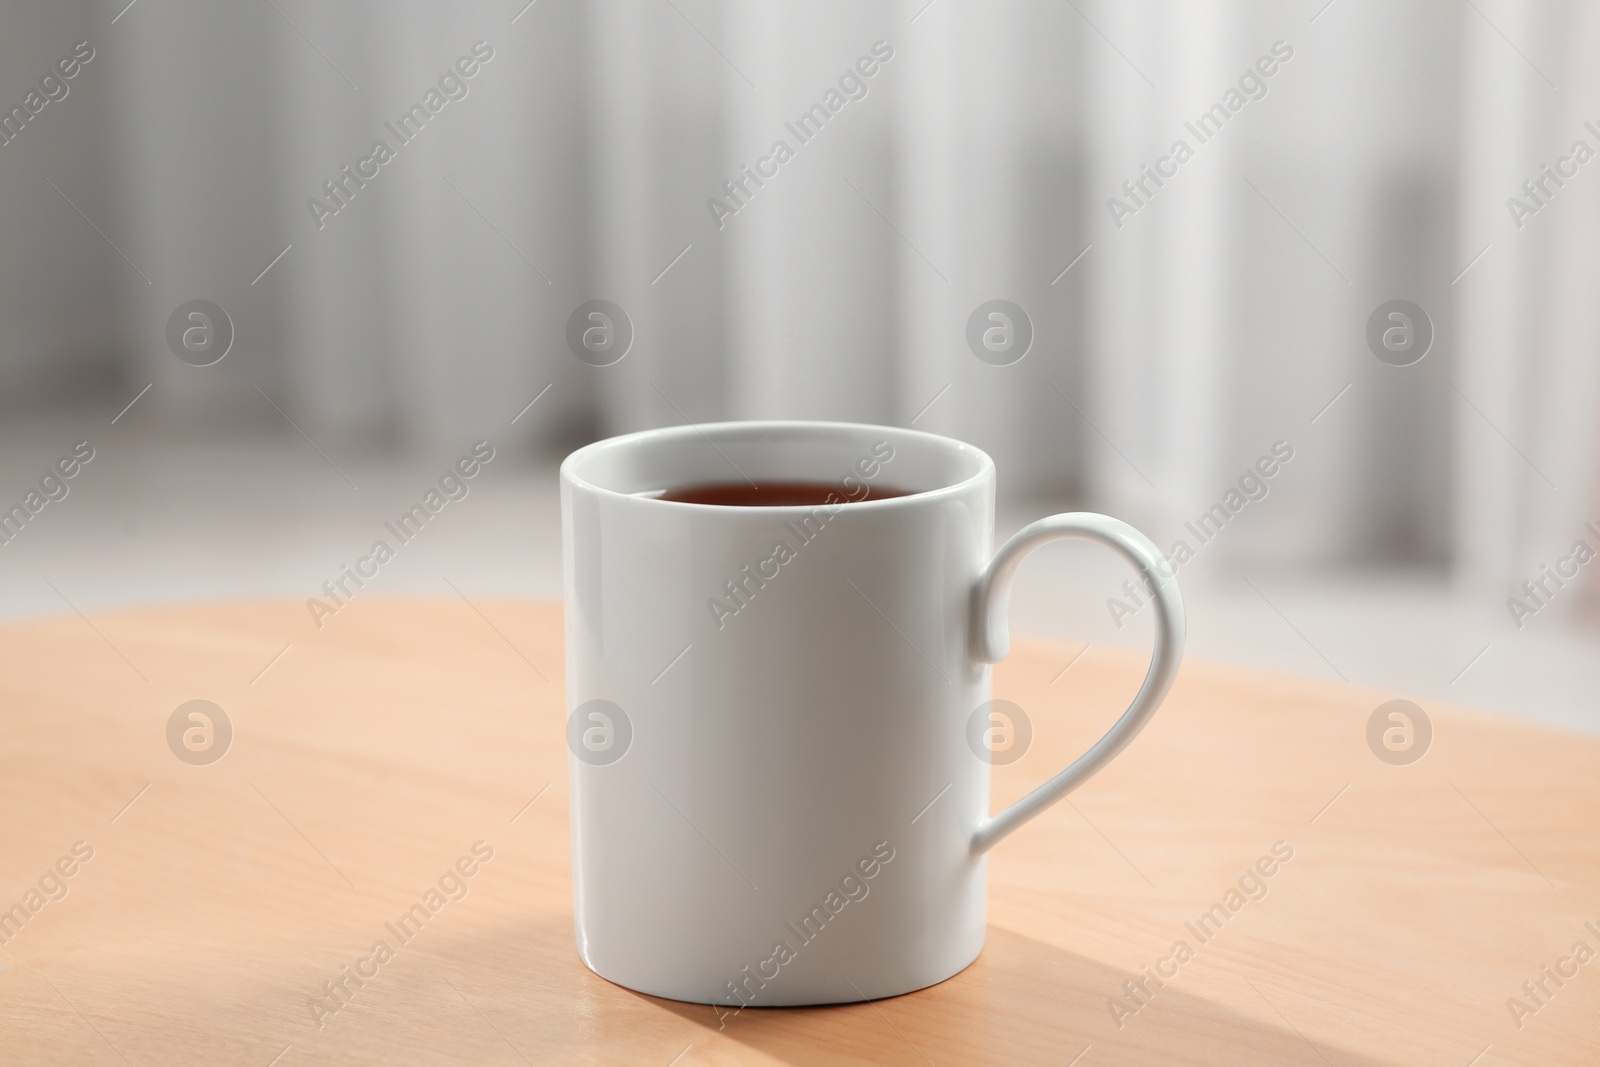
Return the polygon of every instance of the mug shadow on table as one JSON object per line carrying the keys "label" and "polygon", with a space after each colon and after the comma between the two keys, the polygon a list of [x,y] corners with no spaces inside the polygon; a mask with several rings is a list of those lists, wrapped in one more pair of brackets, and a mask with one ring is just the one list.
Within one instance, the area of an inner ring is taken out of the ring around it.
{"label": "mug shadow on table", "polygon": [[[885,1063],[939,1064],[982,1062],[1067,1064],[1091,1045],[1083,1065],[1171,1063],[1327,1067],[1379,1067],[1384,1063],[1321,1041],[1315,1046],[1288,1024],[1263,1020],[1182,990],[1181,979],[1164,987],[1150,1005],[1118,1029],[1106,1005],[1130,974],[991,924],[982,956],[967,970],[930,989],[873,1002],[809,1008],[752,1008],[725,1016],[716,1008],[640,994],[608,982],[589,972],[576,955],[570,926],[540,925],[537,929],[507,930],[493,943],[466,950],[501,956],[514,970],[538,972],[540,983],[567,987],[568,1003],[558,1009],[546,1000],[538,1010],[546,1018],[545,1037],[562,1032],[565,1038],[544,1049],[558,1056],[580,1052],[607,1063],[608,1050],[639,1055],[644,1033],[657,1035],[665,1063],[685,1047],[730,1039],[776,1060],[793,1064]],[[693,1025],[694,1029],[664,1023],[663,1011]],[[1256,995],[1240,977],[1240,1004]],[[526,990],[502,992],[527,1004]]]}
{"label": "mug shadow on table", "polygon": [[[1287,1025],[1272,1025],[1167,984],[1146,1009],[1117,1029],[1106,1002],[1130,975],[1015,932],[990,925],[982,955],[967,970],[930,989],[869,1003],[812,1008],[751,1008],[720,1022],[713,1008],[633,994],[690,1021],[788,1063],[889,1062],[913,1064],[972,1062],[977,1055],[985,1062],[1066,1064],[1092,1045],[1084,1066],[1114,1063],[1326,1065],[1330,1057],[1342,1067],[1378,1067],[1379,1062],[1328,1045],[1314,1047]],[[1060,1044],[1063,1032],[1073,1035],[1068,1048]],[[1041,1024],[1040,1011],[1049,1011],[1048,1028]]]}

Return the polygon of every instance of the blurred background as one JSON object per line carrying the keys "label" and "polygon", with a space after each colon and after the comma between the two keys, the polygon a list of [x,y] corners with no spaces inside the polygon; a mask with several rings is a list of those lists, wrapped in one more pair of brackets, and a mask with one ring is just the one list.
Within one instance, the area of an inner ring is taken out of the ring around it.
{"label": "blurred background", "polygon": [[[1289,3],[625,0],[25,2],[5,0],[0,23],[0,508],[24,507],[0,546],[0,612],[12,619],[204,599],[314,596],[480,439],[496,459],[360,596],[560,597],[556,464],[568,449],[601,436],[660,425],[742,418],[820,418],[910,425],[977,443],[1000,465],[1001,536],[1054,509],[1107,510],[1192,553],[1179,572],[1190,603],[1191,654],[1458,703],[1600,733],[1594,553],[1600,545],[1600,92],[1600,8],[1581,3],[1310,1]],[[1014,625],[1086,648],[1145,644],[1150,628],[1115,566],[1085,546],[1056,545],[1030,559],[1019,586]],[[613,302],[632,341],[619,361],[584,351],[568,321],[591,300]],[[40,480],[81,441],[94,450],[60,497]],[[1391,300],[1415,305],[1385,348]],[[1260,458],[1288,453],[1270,478],[1246,481]],[[226,320],[190,319],[194,300],[214,303]]]}

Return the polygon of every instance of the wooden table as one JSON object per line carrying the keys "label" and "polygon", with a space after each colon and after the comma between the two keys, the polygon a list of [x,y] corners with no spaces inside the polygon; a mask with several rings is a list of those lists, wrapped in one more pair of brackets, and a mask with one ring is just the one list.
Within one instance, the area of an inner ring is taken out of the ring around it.
{"label": "wooden table", "polygon": [[[211,606],[49,620],[1,629],[0,908],[39,901],[0,949],[0,1062],[81,1064],[628,1063],[657,1067],[744,1063],[1119,1064],[1600,1064],[1600,958],[1580,964],[1568,954],[1577,940],[1600,953],[1600,741],[1430,705],[1433,746],[1419,763],[1390,766],[1368,750],[1366,720],[1389,695],[1190,662],[1154,723],[1110,769],[994,851],[988,945],[973,967],[935,988],[884,1002],[822,1009],[748,1010],[720,1028],[713,1009],[635,995],[587,972],[573,947],[559,608],[548,604],[356,600],[317,631],[302,604]],[[1058,677],[1078,649],[1024,641],[996,673],[996,692],[1029,710],[1037,735],[1028,755],[995,773],[994,803],[1008,803],[1080,750],[1119,712],[1143,668],[1137,658],[1095,647]],[[223,708],[235,732],[225,757],[204,766],[179,760],[166,741],[171,713],[194,698]],[[474,874],[404,943],[388,927],[465,856]],[[1262,899],[1226,896],[1276,843],[1293,858],[1273,865]],[[1148,969],[1174,972],[1135,1014],[1123,986]],[[1522,987],[1547,965],[1576,972],[1536,1005]],[[1189,927],[1217,903],[1224,910],[1203,940]],[[343,980],[349,996],[330,1000],[323,984]]]}

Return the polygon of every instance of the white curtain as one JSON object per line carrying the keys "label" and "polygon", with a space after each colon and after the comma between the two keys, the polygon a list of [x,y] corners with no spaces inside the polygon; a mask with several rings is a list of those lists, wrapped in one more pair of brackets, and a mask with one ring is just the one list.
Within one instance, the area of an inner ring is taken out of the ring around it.
{"label": "white curtain", "polygon": [[[1170,542],[1281,440],[1295,449],[1265,500],[1197,556],[1197,566],[1411,563],[1442,568],[1494,606],[1598,518],[1600,161],[1588,165],[1519,229],[1504,203],[1579,138],[1596,148],[1600,14],[1582,3],[1313,4],[1108,2],[975,4],[959,0],[792,4],[750,0],[565,0],[242,5],[150,0],[125,11],[117,0],[62,30],[94,40],[108,135],[94,152],[105,191],[80,187],[150,281],[110,260],[122,376],[172,419],[274,418],[261,392],[325,447],[449,450],[478,435],[525,447],[686,420],[792,417],[890,421],[966,437],[996,455],[1006,492],[1063,494],[1128,517]],[[479,39],[495,50],[469,88],[320,230],[305,205]],[[237,319],[238,352],[203,386],[165,351],[161,327],[174,305],[197,296],[217,300]],[[1365,346],[1367,316],[1394,297],[1421,304],[1436,327],[1432,352],[1411,368],[1381,364]],[[633,349],[612,367],[590,367],[567,350],[566,317],[591,298],[617,302],[634,323]],[[1010,367],[981,362],[966,344],[968,316],[994,298],[1016,302],[1032,321],[1032,350]],[[880,42],[893,53],[811,140],[787,129]],[[1187,129],[1280,42],[1293,53],[1204,145]],[[1182,138],[1195,154],[1131,216],[1115,220],[1106,203]],[[795,152],[720,225],[706,204],[782,139]]]}
{"label": "white curtain", "polygon": [[1590,57],[1600,34],[1600,14],[1589,4],[1543,6],[1501,5],[1499,29],[1521,45],[1520,54],[1478,25],[1467,26],[1462,68],[1461,206],[1456,222],[1463,262],[1487,245],[1483,259],[1457,284],[1460,348],[1452,475],[1458,496],[1453,521],[1459,569],[1465,578],[1488,589],[1513,588],[1568,552],[1579,538],[1595,543],[1582,524],[1600,519],[1594,487],[1600,479],[1600,308],[1595,299],[1600,273],[1600,208],[1583,170],[1518,229],[1505,202],[1510,196],[1529,202],[1521,187],[1581,140],[1600,152],[1600,136],[1588,129],[1600,115],[1593,105],[1600,81]]}

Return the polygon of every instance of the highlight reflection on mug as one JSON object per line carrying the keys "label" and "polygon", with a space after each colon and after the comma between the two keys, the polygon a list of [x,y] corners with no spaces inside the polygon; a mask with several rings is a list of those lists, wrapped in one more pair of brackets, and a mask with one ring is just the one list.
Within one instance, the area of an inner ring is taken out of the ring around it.
{"label": "highlight reflection on mug", "polygon": [[1409,700],[1397,699],[1380,704],[1370,716],[1366,728],[1366,738],[1370,750],[1383,762],[1398,766],[1408,765],[1421,759],[1430,748],[1433,732],[1430,719],[1421,707]]}
{"label": "highlight reflection on mug", "polygon": [[615,763],[623,757],[631,746],[633,730],[630,718],[622,708],[613,702],[602,699],[593,699],[580,704],[571,714],[567,722],[567,742],[572,754],[580,761],[590,765],[603,766]]}
{"label": "highlight reflection on mug", "polygon": [[1007,700],[991,700],[978,706],[967,720],[966,737],[969,748],[979,759],[992,765],[1009,765],[1021,759],[1031,746],[1033,734],[1030,718],[1019,705]]}

